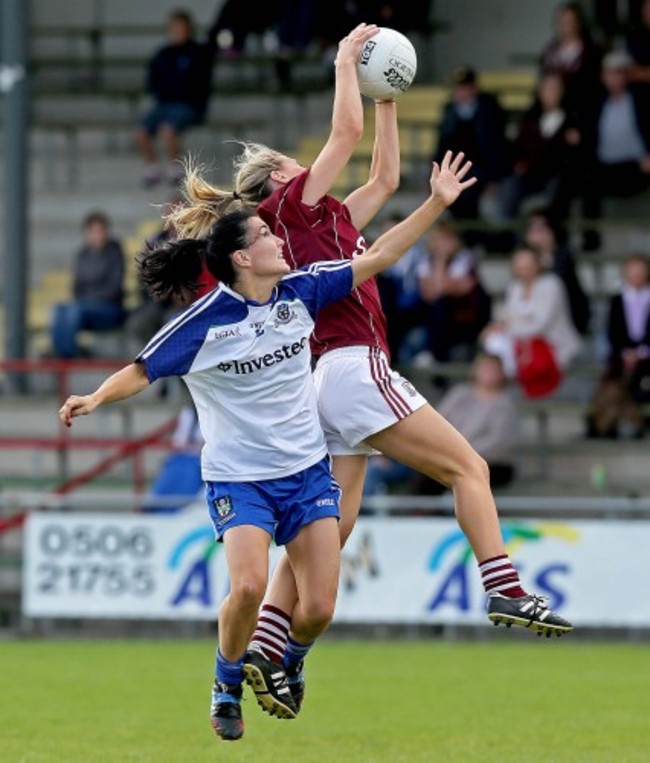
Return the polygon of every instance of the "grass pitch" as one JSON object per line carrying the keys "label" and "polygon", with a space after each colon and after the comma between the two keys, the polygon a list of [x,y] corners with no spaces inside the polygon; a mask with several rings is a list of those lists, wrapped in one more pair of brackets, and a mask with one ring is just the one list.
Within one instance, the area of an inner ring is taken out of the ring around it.
{"label": "grass pitch", "polygon": [[0,762],[5,763],[200,763],[211,761],[271,763],[485,763],[491,762],[644,763],[650,760],[650,648],[642,645],[581,643],[575,640],[514,640],[482,643],[414,642],[322,642],[310,655],[307,693],[301,717],[285,722],[263,715],[247,688],[245,692],[245,737],[238,743],[224,743],[214,736],[207,717],[215,645],[208,641],[0,642]]}

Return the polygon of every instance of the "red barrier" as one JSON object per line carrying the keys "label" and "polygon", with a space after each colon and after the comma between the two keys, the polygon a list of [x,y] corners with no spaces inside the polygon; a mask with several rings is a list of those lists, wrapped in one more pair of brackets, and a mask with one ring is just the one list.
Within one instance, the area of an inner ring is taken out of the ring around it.
{"label": "red barrier", "polygon": [[[143,492],[145,479],[142,464],[142,454],[145,448],[157,448],[168,449],[172,446],[169,437],[176,425],[175,417],[151,432],[137,438],[95,437],[72,437],[70,430],[61,422],[58,437],[0,437],[0,449],[45,449],[58,451],[62,456],[75,449],[117,449],[113,453],[80,474],[65,480],[50,492],[56,495],[67,494],[104,474],[117,464],[129,458],[133,458],[133,487],[136,494]],[[22,374],[39,373],[54,373],[57,377],[57,387],[61,403],[69,396],[69,375],[73,372],[117,371],[125,366],[128,361],[110,360],[59,360],[25,360],[0,360],[0,371]],[[0,519],[0,534],[22,527],[27,512],[21,512],[11,517]]]}

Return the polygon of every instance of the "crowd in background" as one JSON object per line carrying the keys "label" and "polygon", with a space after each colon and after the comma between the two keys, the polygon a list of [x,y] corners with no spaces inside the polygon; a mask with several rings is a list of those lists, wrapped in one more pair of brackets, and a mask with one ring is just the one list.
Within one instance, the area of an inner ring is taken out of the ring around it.
{"label": "crowd in background", "polygon": [[[551,396],[580,359],[595,360],[603,366],[585,421],[586,437],[642,437],[648,425],[642,407],[650,401],[650,260],[641,252],[622,252],[621,287],[610,299],[599,342],[594,340],[594,312],[577,264],[577,255],[601,247],[598,223],[607,197],[632,197],[650,186],[650,0],[630,4],[637,16],[611,34],[594,35],[581,3],[561,3],[554,12],[552,36],[539,55],[538,81],[532,106],[513,119],[495,96],[481,89],[480,72],[465,64],[454,71],[450,100],[443,112],[433,159],[439,161],[446,151],[463,151],[471,159],[478,184],[463,194],[447,215],[392,268],[378,279],[389,328],[390,350],[396,365],[428,369],[435,383],[437,370],[454,360],[473,365],[469,379],[458,385],[440,384],[439,408],[490,463],[495,485],[505,485],[515,476],[515,398]],[[279,1],[253,12],[243,0],[227,1],[221,8],[205,41],[197,42],[191,17],[181,10],[169,17],[169,42],[152,56],[146,85],[156,101],[136,129],[145,168],[144,181],[149,187],[163,180],[154,142],[159,138],[171,163],[181,155],[180,136],[204,118],[210,91],[210,67],[215,55],[242,56],[247,36],[273,26],[278,31],[280,76],[289,76],[283,66],[318,33],[324,50],[360,20],[377,22],[406,31],[426,22],[418,10],[382,2],[340,3],[341,14],[333,12],[332,3]],[[83,240],[75,261],[73,293],[69,302],[55,308],[52,320],[52,349],[57,357],[74,358],[83,353],[76,340],[80,331],[125,328],[135,343],[143,344],[178,308],[152,302],[143,291],[140,306],[129,315],[123,308],[124,262],[120,243],[111,234],[109,218],[95,212],[83,222]],[[510,252],[510,276],[503,295],[491,293],[481,271],[481,256],[493,243],[479,223],[507,225],[508,236],[498,238],[498,250]],[[366,491],[377,494],[405,476],[402,469],[384,458],[372,461]],[[585,224],[578,244],[567,235],[568,224],[576,205]],[[384,229],[400,221],[399,213],[385,216]],[[413,490],[435,492],[435,486],[419,483]],[[172,186],[179,179],[172,169]]]}

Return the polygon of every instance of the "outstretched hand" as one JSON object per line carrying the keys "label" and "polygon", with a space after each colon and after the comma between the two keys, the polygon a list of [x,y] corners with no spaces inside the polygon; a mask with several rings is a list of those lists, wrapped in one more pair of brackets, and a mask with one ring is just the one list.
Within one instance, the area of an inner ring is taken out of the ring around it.
{"label": "outstretched hand", "polygon": [[70,395],[59,411],[59,418],[67,427],[71,427],[73,418],[82,415],[88,415],[98,406],[92,395],[80,396]]}
{"label": "outstretched hand", "polygon": [[339,63],[347,58],[356,64],[365,42],[378,33],[379,29],[378,25],[361,23],[350,32],[339,42],[338,46],[337,55],[335,63]]}
{"label": "outstretched hand", "polygon": [[463,152],[459,152],[455,157],[451,151],[447,151],[440,165],[434,161],[430,182],[433,197],[441,200],[446,206],[450,206],[460,195],[466,189],[478,182],[474,176],[464,180],[472,165],[471,161],[463,162],[465,156]]}

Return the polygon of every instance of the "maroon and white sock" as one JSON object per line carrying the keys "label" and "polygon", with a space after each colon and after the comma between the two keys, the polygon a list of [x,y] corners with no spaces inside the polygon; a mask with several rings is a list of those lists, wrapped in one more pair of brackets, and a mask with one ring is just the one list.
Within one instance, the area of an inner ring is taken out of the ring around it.
{"label": "maroon and white sock", "polygon": [[289,615],[278,608],[267,604],[263,604],[259,613],[257,625],[252,637],[250,646],[262,652],[266,658],[278,663],[282,662],[288,638],[291,623]]}
{"label": "maroon and white sock", "polygon": [[486,594],[498,594],[510,598],[515,598],[526,596],[526,591],[522,588],[520,579],[518,574],[507,555],[503,555],[490,558],[479,564],[482,581]]}

